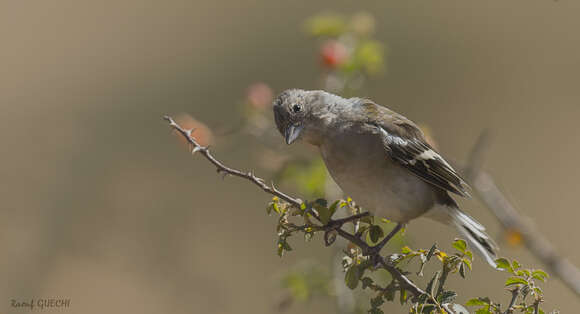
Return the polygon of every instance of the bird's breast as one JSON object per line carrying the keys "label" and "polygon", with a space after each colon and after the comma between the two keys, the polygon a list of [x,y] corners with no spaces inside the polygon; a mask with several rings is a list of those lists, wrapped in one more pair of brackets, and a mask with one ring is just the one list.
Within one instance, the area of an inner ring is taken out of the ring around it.
{"label": "bird's breast", "polygon": [[320,146],[321,154],[330,174],[346,195],[352,197],[355,202],[375,215],[399,222],[406,222],[422,214],[434,205],[434,192],[431,186],[391,160],[385,151],[381,141],[373,134],[354,134],[342,133],[328,139]]}

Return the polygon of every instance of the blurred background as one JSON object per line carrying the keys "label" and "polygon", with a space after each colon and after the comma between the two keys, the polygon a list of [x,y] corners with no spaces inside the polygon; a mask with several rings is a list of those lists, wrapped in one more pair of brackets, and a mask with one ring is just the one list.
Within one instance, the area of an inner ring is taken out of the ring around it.
{"label": "blurred background", "polygon": [[[385,64],[357,91],[427,127],[442,152],[452,160],[464,161],[480,132],[488,128],[494,136],[485,165],[520,212],[533,220],[538,228],[569,261],[580,266],[577,225],[580,168],[576,159],[579,155],[580,79],[580,2],[568,1],[369,1],[225,1],[0,1],[0,87],[2,162],[0,169],[2,202],[0,214],[0,313],[25,313],[29,310],[12,308],[9,301],[56,297],[72,299],[69,309],[49,310],[75,313],[275,313],[287,293],[281,284],[284,274],[304,260],[331,266],[333,250],[325,248],[319,236],[307,244],[297,238],[291,242],[295,250],[281,258],[276,255],[275,217],[266,216],[265,207],[271,197],[236,177],[222,180],[201,156],[191,157],[161,118],[164,113],[178,116],[194,124],[202,123],[215,155],[232,166],[256,171],[262,177],[275,179],[278,161],[265,162],[263,156],[292,154],[311,159],[317,152],[303,145],[285,146],[273,127],[262,130],[273,142],[237,126],[247,117],[248,85],[265,81],[275,94],[287,88],[321,89],[321,45],[304,30],[304,23],[312,16],[329,11],[349,16],[357,12],[369,12],[375,19],[373,38],[381,44]],[[489,296],[506,304],[510,297],[502,288],[506,275],[491,270],[478,257],[467,280],[455,279],[447,285],[459,291],[459,303],[476,296]],[[534,268],[546,268],[520,245],[504,240],[496,219],[475,200],[465,200],[461,205],[483,223],[502,246],[501,254]],[[445,249],[455,236],[454,231],[420,218],[408,226],[407,241],[414,247],[430,247],[435,239]],[[545,309],[573,313],[580,300],[555,278],[545,283]],[[333,298],[320,298],[287,307],[285,313],[336,313]],[[388,305],[392,312],[406,311],[397,304]],[[301,192],[287,184],[288,192]]]}

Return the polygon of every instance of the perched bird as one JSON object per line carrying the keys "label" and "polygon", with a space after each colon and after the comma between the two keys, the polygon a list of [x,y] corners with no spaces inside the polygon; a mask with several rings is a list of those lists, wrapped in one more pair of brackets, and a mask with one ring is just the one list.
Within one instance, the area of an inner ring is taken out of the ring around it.
{"label": "perched bird", "polygon": [[324,91],[308,91],[297,89],[283,91],[273,102],[275,124],[288,145],[300,139],[318,147],[330,174],[343,191],[373,215],[387,218],[398,223],[397,228],[420,216],[428,217],[448,225],[454,225],[462,236],[466,238],[473,249],[483,257],[490,265],[495,266],[497,246],[485,232],[485,228],[474,219],[459,209],[457,203],[450,197],[449,192],[465,197],[469,196],[467,184],[444,158],[428,144],[422,131],[409,119],[367,99],[357,98],[346,99]]}

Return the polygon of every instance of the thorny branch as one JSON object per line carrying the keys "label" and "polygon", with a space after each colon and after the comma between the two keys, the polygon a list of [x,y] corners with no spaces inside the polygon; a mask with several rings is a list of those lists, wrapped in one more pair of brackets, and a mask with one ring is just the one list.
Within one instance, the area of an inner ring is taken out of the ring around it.
{"label": "thorny branch", "polygon": [[[171,127],[182,135],[192,147],[192,154],[198,152],[217,168],[217,172],[242,178],[251,182],[260,188],[265,192],[278,197],[299,209],[302,204],[302,200],[295,198],[276,189],[273,184],[269,187],[262,178],[257,177],[251,172],[245,172],[228,167],[214,157],[210,152],[208,147],[204,147],[199,144],[192,135],[193,129],[185,129],[178,124],[170,116],[164,116],[164,119],[168,121]],[[371,260],[375,260],[397,280],[401,286],[417,297],[426,293],[421,289],[408,278],[397,268],[389,264],[380,254],[380,247],[371,247],[360,238],[342,229],[342,225],[346,223],[370,215],[367,213],[362,213],[341,219],[332,220],[323,226],[318,226],[322,229],[329,229],[336,230],[337,234],[343,238],[350,241],[361,248],[362,252],[368,253]],[[316,213],[312,213],[319,222],[320,220]]]}
{"label": "thorny branch", "polygon": [[559,255],[550,242],[538,232],[530,220],[519,214],[515,207],[502,192],[495,182],[491,175],[481,170],[484,159],[483,155],[487,150],[490,141],[488,132],[483,132],[474,146],[467,164],[468,166],[465,171],[468,180],[473,188],[475,193],[490,210],[500,222],[504,230],[512,230],[518,232],[522,237],[525,244],[532,253],[542,262],[547,266],[551,274],[555,275],[571,290],[578,296],[580,296],[580,271],[571,262]]}
{"label": "thorny branch", "polygon": [[201,146],[192,135],[194,129],[184,129],[169,116],[164,116],[164,119],[168,121],[171,127],[180,133],[188,142],[193,147],[190,153],[194,154],[198,152],[201,154],[210,162],[215,166],[218,173],[240,177],[250,181],[267,193],[274,195],[295,206],[300,207],[302,201],[296,198],[294,198],[276,189],[275,185],[268,186],[263,179],[257,177],[251,172],[245,172],[225,166],[224,164],[215,158],[211,154],[208,147]]}

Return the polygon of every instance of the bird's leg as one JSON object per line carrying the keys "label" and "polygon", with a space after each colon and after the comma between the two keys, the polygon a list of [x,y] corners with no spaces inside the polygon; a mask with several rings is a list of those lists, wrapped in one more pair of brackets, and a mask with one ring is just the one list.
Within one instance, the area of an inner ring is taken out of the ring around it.
{"label": "bird's leg", "polygon": [[374,246],[369,248],[367,253],[365,251],[365,255],[371,256],[372,255],[378,254],[381,250],[392,237],[403,228],[403,224],[401,223],[397,223],[397,224],[391,231],[381,242]]}

